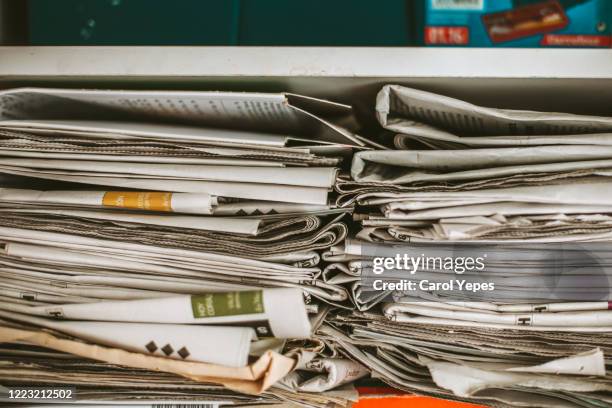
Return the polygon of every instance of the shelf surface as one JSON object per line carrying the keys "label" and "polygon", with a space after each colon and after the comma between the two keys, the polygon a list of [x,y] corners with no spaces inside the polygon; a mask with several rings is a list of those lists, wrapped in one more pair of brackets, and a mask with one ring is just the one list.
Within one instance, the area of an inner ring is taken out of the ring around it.
{"label": "shelf surface", "polygon": [[413,77],[512,78],[612,78],[612,50],[588,49],[431,48],[330,47],[89,47],[0,47],[0,77],[13,76],[46,76],[50,75],[85,76],[193,76],[352,77]]}

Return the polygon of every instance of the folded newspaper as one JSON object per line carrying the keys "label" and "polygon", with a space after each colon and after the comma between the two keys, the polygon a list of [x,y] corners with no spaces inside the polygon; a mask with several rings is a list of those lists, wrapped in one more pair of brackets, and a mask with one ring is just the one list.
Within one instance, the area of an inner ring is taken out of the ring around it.
{"label": "folded newspaper", "polygon": [[[438,126],[458,132],[469,139],[486,140],[508,132],[508,140],[522,134],[531,142],[500,145],[474,144],[457,150],[449,146],[428,145],[434,150],[419,149],[363,151],[355,153],[351,168],[351,180],[340,179],[337,185],[339,206],[358,204],[356,219],[364,226],[358,237],[370,241],[407,241],[414,242],[459,241],[488,242],[607,241],[611,240],[609,216],[612,212],[607,195],[612,174],[612,152],[609,145],[599,145],[588,142],[589,132],[611,130],[612,119],[565,114],[516,111],[483,108],[442,96],[399,86],[386,86],[379,94],[377,112],[382,125],[397,131],[411,120],[422,120],[428,126]],[[568,132],[584,133],[585,143],[537,143],[538,138],[530,139],[533,132],[545,132],[564,138]],[[415,136],[405,129],[404,137]],[[423,132],[416,139],[426,140]],[[360,213],[360,207],[365,208],[368,213]]]}
{"label": "folded newspaper", "polygon": [[428,146],[439,149],[450,147],[479,147],[541,145],[586,145],[607,146],[612,143],[612,118],[608,117],[581,115],[567,113],[541,112],[483,107],[453,98],[421,90],[395,85],[385,85],[378,94],[376,102],[376,114],[381,125],[385,128],[396,133],[394,144],[401,149],[410,141],[416,141]]}

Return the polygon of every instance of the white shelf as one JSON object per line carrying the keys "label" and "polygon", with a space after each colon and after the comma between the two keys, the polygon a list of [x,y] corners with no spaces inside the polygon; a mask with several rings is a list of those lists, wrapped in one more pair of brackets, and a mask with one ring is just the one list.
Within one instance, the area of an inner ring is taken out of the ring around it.
{"label": "white shelf", "polygon": [[0,76],[47,76],[51,75],[74,76],[160,76],[175,77],[179,76],[322,77],[400,77],[421,78],[436,77],[493,78],[612,78],[612,50],[578,49],[405,48],[359,47],[112,47],[0,47]]}

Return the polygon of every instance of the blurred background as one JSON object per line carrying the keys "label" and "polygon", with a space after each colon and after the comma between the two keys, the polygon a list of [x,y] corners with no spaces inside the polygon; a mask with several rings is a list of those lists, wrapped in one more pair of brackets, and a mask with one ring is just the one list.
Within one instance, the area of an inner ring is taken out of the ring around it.
{"label": "blurred background", "polygon": [[612,1],[606,0],[285,0],[0,0],[0,45],[231,45],[254,46],[407,46],[507,47],[611,47]]}

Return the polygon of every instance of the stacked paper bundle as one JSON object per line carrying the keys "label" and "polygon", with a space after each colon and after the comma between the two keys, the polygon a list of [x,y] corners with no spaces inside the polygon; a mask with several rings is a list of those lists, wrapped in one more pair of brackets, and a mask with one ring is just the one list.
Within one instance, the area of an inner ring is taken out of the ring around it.
{"label": "stacked paper bundle", "polygon": [[[357,128],[349,106],[293,94],[74,90],[26,88],[0,92],[0,378],[7,385],[76,385],[82,400],[124,401],[146,394],[149,400],[229,401],[241,404],[286,402],[309,407],[346,406],[357,397],[353,383],[367,376],[406,391],[503,407],[512,406],[600,408],[611,405],[612,314],[609,310],[612,224],[612,122],[610,118],[486,108],[419,90],[389,84],[378,95],[376,110],[381,125],[393,134],[380,145],[355,134]],[[373,273],[378,258],[394,259],[399,254],[455,259],[487,253],[486,270],[415,266],[411,271],[393,269]],[[455,279],[496,285],[491,292],[373,287],[376,279],[389,283],[428,281],[435,288]]]}
{"label": "stacked paper bundle", "polygon": [[[313,407],[354,397],[354,391],[321,397],[295,396],[296,391],[327,391],[368,373],[360,365],[345,359],[313,363],[316,352],[307,358],[284,346],[286,339],[308,339],[312,333],[307,311],[316,314],[320,301],[341,305],[349,298],[345,288],[320,281],[320,251],[342,242],[348,231],[342,219],[348,210],[328,204],[342,158],[366,143],[337,124],[351,126],[351,107],[298,95],[201,92],[98,91],[23,88],[0,93],[0,276],[1,341],[10,344],[25,342],[103,362],[176,374],[201,382],[216,382],[241,392],[260,393],[290,372],[313,366],[322,367],[309,382],[297,378],[276,389],[273,399],[311,399]],[[352,375],[325,377],[320,373],[339,371],[337,365]],[[291,358],[276,353],[293,351]],[[57,375],[48,366],[47,375]],[[27,381],[27,373],[17,377]]]}
{"label": "stacked paper bundle", "polygon": [[[579,241],[610,240],[612,229],[610,190],[612,170],[612,118],[485,108],[447,97],[404,87],[388,85],[379,92],[376,109],[382,127],[397,133],[393,139],[395,147],[404,150],[358,152],[353,159],[351,174],[353,180],[340,187],[345,193],[339,200],[344,203],[356,200],[367,212],[358,216],[363,228],[358,237],[367,240],[425,242],[458,241],[494,242],[499,241]],[[411,142],[417,147],[406,150]]]}
{"label": "stacked paper bundle", "polygon": [[[608,243],[567,243],[511,244],[387,243],[371,243],[355,239],[347,239],[343,245],[323,254],[323,258],[330,261],[322,273],[322,279],[331,284],[346,284],[353,306],[362,312],[370,309],[395,293],[395,298],[400,298],[407,293],[422,299],[442,302],[453,301],[469,302],[534,303],[545,304],[552,301],[587,302],[606,300],[612,296],[612,252]],[[381,269],[381,259],[395,259],[398,255],[402,259],[408,257],[408,269],[394,267]],[[380,280],[390,283],[413,282],[411,288],[401,287],[393,288],[381,287]],[[466,287],[465,282],[478,283],[479,287]],[[440,286],[449,281],[456,281],[452,287]]]}
{"label": "stacked paper bundle", "polygon": [[0,368],[0,378],[4,386],[23,385],[54,387],[77,387],[76,398],[79,402],[86,401],[99,401],[105,404],[130,405],[135,397],[142,401],[153,403],[171,401],[177,404],[195,400],[202,402],[224,402],[228,404],[271,403],[278,402],[276,398],[266,395],[254,396],[231,391],[218,384],[197,382],[174,374],[120,366],[82,358],[69,354],[50,350],[40,347],[27,347],[23,345],[1,346],[0,353],[2,364]]}
{"label": "stacked paper bundle", "polygon": [[[159,281],[172,277],[172,285],[156,285],[170,293],[192,293],[197,290],[230,290],[239,287],[307,286],[307,292],[331,302],[346,300],[345,289],[328,285],[313,286],[320,271],[318,251],[343,241],[348,228],[339,220],[347,210],[329,206],[328,195],[334,186],[341,157],[363,143],[349,132],[303,109],[311,110],[341,123],[349,121],[351,107],[297,95],[200,92],[99,91],[25,88],[3,92],[0,113],[5,120],[0,121],[0,171],[6,176],[0,194],[0,211],[5,220],[1,237],[6,244],[4,256],[39,262],[74,258],[65,270],[78,267],[115,269],[115,284],[95,270],[88,273],[100,286],[127,287],[116,279],[146,280],[131,289],[152,289],[150,277]],[[39,180],[40,189],[9,188],[34,184],[12,176]],[[209,126],[223,126],[245,130],[213,128]],[[153,119],[169,123],[142,122]],[[87,251],[100,252],[94,258]]]}
{"label": "stacked paper bundle", "polygon": [[[236,392],[213,382],[204,382],[187,378],[174,374],[105,363],[39,347],[21,345],[0,346],[0,380],[5,387],[31,386],[57,388],[75,387],[77,391],[73,395],[78,403],[118,406],[130,406],[144,404],[148,406],[192,406],[239,405],[243,406],[284,403],[285,405],[321,408],[333,406],[346,406],[355,400],[353,391],[345,386],[324,393],[305,390],[298,392],[288,389],[286,384],[278,384],[257,395]],[[337,371],[333,369],[328,371],[316,372],[309,380],[309,384],[322,383],[335,385]],[[333,361],[327,358],[323,363],[327,370]],[[293,374],[303,376],[304,371],[297,369]],[[318,359],[313,365],[321,364]]]}
{"label": "stacked paper bundle", "polygon": [[[487,327],[474,322],[459,324],[440,324],[424,319],[404,319],[399,316],[410,309],[411,305],[393,305],[385,308],[386,316],[376,313],[358,313],[331,316],[326,325],[319,330],[319,335],[335,347],[371,369],[374,376],[395,387],[413,392],[480,403],[488,406],[571,407],[601,407],[610,405],[610,379],[606,376],[607,356],[610,352],[611,337],[609,327],[603,332],[576,331],[564,332],[551,328],[523,331],[515,327],[504,329]],[[422,306],[416,306],[410,313],[417,313]],[[397,317],[397,321],[386,317]]]}
{"label": "stacked paper bundle", "polygon": [[[378,96],[376,110],[381,125],[391,132],[394,149],[356,152],[349,178],[338,182],[339,205],[357,204],[354,216],[362,230],[322,255],[331,262],[321,275],[328,283],[346,283],[356,310],[329,314],[318,335],[372,370],[373,375],[400,389],[498,406],[599,407],[612,405],[609,369],[612,328],[610,262],[612,231],[612,201],[608,191],[612,185],[612,118],[485,108],[432,93],[392,85],[384,87]],[[373,272],[377,260],[392,259],[400,253],[417,258],[465,260],[465,256],[487,255],[483,270],[455,270],[441,266],[426,269],[423,263],[409,271],[393,269]],[[451,280],[495,284],[491,292],[440,288]],[[416,289],[375,290],[375,281],[398,284],[411,281]]]}

